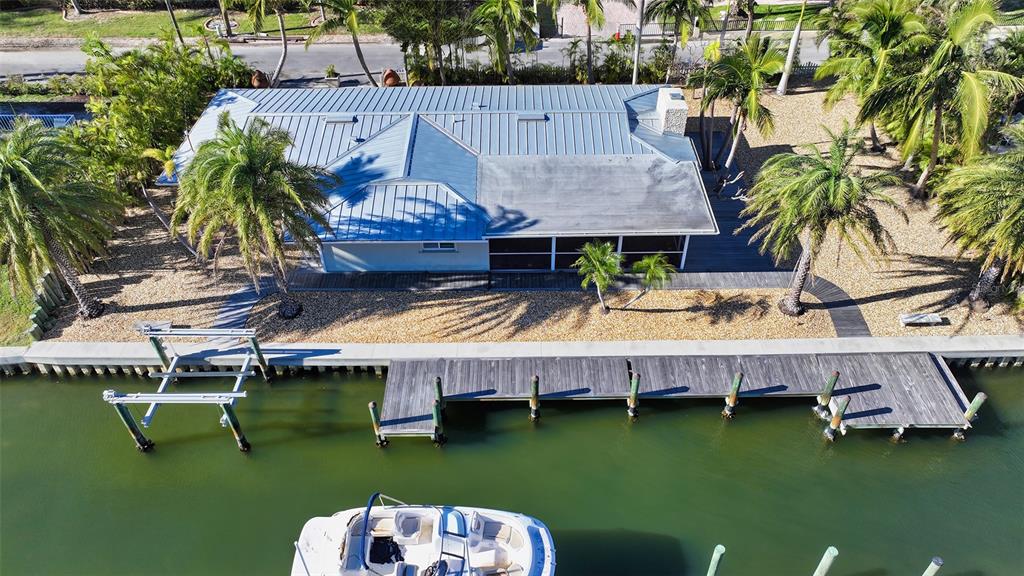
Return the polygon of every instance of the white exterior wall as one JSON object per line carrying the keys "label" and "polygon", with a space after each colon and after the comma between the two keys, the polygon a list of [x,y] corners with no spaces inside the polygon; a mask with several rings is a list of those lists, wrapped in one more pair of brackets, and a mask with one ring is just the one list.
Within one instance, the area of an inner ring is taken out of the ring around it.
{"label": "white exterior wall", "polygon": [[409,271],[485,271],[489,269],[489,257],[488,244],[484,242],[467,243],[456,242],[456,252],[428,252],[422,250],[422,242],[371,242],[361,243],[349,242],[347,243],[325,243],[323,247],[324,267],[326,272],[344,272]]}

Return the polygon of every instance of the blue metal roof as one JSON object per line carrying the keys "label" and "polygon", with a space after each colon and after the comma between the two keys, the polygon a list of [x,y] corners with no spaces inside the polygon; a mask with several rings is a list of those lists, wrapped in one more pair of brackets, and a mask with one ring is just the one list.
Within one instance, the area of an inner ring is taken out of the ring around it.
{"label": "blue metal roof", "polygon": [[[476,205],[480,200],[480,159],[486,157],[540,156],[554,158],[561,171],[581,181],[579,189],[595,195],[607,190],[602,182],[594,182],[581,157],[660,157],[673,162],[696,162],[692,144],[685,136],[663,133],[656,110],[659,86],[602,85],[598,86],[558,86],[508,86],[223,90],[216,95],[176,154],[179,174],[191,158],[193,149],[215,134],[218,115],[226,110],[239,124],[260,117],[291,134],[293,141],[287,152],[288,159],[301,164],[321,166],[341,177],[341,185],[323,191],[330,201],[330,221],[336,233],[321,235],[327,241],[366,240],[479,240],[487,226],[487,210]],[[646,170],[647,162],[622,162],[623,181],[642,181],[642,173],[631,179],[628,172]],[[564,205],[583,212],[591,202],[584,198],[563,198]],[[701,204],[706,195],[700,184],[693,202]]]}

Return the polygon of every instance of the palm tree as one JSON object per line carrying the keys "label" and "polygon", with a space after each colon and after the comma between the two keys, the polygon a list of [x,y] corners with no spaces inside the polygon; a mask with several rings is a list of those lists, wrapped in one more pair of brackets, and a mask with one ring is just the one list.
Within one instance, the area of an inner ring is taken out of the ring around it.
{"label": "palm tree", "polygon": [[182,47],[186,46],[185,45],[180,28],[176,19],[170,0],[165,0],[165,5],[171,20],[173,28]]}
{"label": "palm tree", "polygon": [[[709,6],[704,0],[653,0],[647,7],[644,18],[648,21],[655,20],[660,20],[663,28],[668,25],[669,21],[673,22],[672,30],[673,34],[672,55],[672,62],[675,63],[678,47],[687,43],[695,26],[703,28],[711,22],[712,18]],[[666,72],[666,84],[670,73]]]}
{"label": "palm tree", "polygon": [[640,276],[642,288],[641,292],[623,306],[625,308],[637,301],[653,289],[660,289],[668,283],[672,274],[677,269],[670,264],[666,255],[660,252],[655,254],[647,255],[632,265],[632,272]]}
{"label": "palm tree", "polygon": [[724,56],[710,67],[708,73],[708,84],[701,106],[708,106],[712,101],[723,100],[731,102],[734,108],[732,116],[730,136],[732,140],[729,154],[724,165],[724,171],[718,182],[718,192],[723,187],[734,160],[739,140],[748,122],[753,122],[763,135],[769,135],[774,129],[773,113],[760,101],[768,79],[782,69],[784,56],[775,48],[771,38],[755,34],[747,40],[738,41],[734,51]]}
{"label": "palm tree", "polygon": [[[587,33],[586,35],[587,69],[587,84],[594,84],[593,67],[592,36],[592,28],[595,26],[599,28],[604,26],[605,22],[604,6],[602,0],[548,0],[554,12],[558,11],[563,2],[567,2],[573,5],[580,7],[584,13]],[[615,0],[631,6],[633,6],[633,0]]]}
{"label": "palm tree", "polygon": [[961,254],[970,251],[981,254],[983,272],[967,299],[973,308],[982,308],[987,304],[999,280],[1024,276],[1024,123],[1019,122],[1003,130],[1013,147],[1009,152],[979,156],[968,164],[952,169],[937,188],[939,208],[935,218],[949,235],[949,241],[958,247]]}
{"label": "palm tree", "polygon": [[225,31],[225,35],[229,38],[233,36],[233,32],[228,11],[228,2],[231,0],[218,0],[218,7]]}
{"label": "palm tree", "polygon": [[580,257],[571,265],[578,270],[578,274],[583,277],[581,285],[584,290],[594,283],[603,313],[607,314],[610,310],[603,298],[603,293],[622,272],[622,255],[617,252],[610,242],[587,242],[580,250]]}
{"label": "palm tree", "polygon": [[[351,35],[356,56],[367,78],[372,86],[377,87],[378,85],[367,65],[359,41],[358,34],[359,30],[358,13],[355,0],[307,0],[307,5],[318,4],[324,13],[324,17],[319,24],[310,31],[305,43],[305,50],[324,35],[333,33],[343,29],[348,30]],[[326,12],[330,12],[330,17],[327,17]]]}
{"label": "palm tree", "polygon": [[245,0],[247,15],[257,33],[263,31],[264,20],[269,12],[274,12],[278,22],[281,46],[281,54],[277,65],[269,81],[271,87],[277,87],[287,56],[287,32],[284,19],[284,12],[287,0]]}
{"label": "palm tree", "polygon": [[783,73],[776,91],[777,95],[781,96],[785,95],[788,87],[788,83],[799,42],[807,0],[803,0],[801,4],[801,11],[794,29],[786,56]]}
{"label": "palm tree", "polygon": [[491,53],[492,64],[496,72],[503,76],[508,83],[513,82],[513,70],[511,58],[517,36],[522,37],[528,46],[532,46],[537,40],[532,28],[537,21],[536,15],[530,7],[524,5],[523,0],[486,0],[472,13],[474,18],[487,40]]}
{"label": "palm tree", "polygon": [[943,119],[947,111],[955,114],[959,130],[958,146],[964,160],[969,160],[979,152],[982,139],[987,129],[992,86],[1014,94],[1024,91],[1024,79],[1002,72],[979,68],[975,52],[985,40],[987,30],[996,22],[996,10],[991,0],[971,0],[956,7],[939,30],[929,59],[920,70],[885,83],[868,95],[863,104],[858,118],[861,122],[893,110],[903,118],[908,128],[901,151],[906,158],[921,146],[924,131],[930,123],[932,130],[929,163],[913,188],[916,196],[924,197],[928,179],[935,170],[943,134]]}
{"label": "palm tree", "polygon": [[[715,118],[715,101],[713,99],[707,107],[702,103],[699,113],[699,128],[701,144],[701,161],[703,168],[707,170],[712,168],[712,152]],[[702,100],[707,98],[707,89],[709,74],[709,66],[721,58],[719,41],[708,42],[703,51],[703,68],[698,74],[702,87]],[[707,125],[705,131],[705,119],[707,115]]]}
{"label": "palm tree", "polygon": [[143,151],[142,157],[154,160],[161,164],[162,171],[166,174],[168,178],[176,177],[176,163],[174,158],[177,148],[172,145],[164,149],[154,148],[148,148]]}
{"label": "palm tree", "polygon": [[747,20],[743,38],[744,40],[749,39],[752,33],[756,2],[755,0],[740,0],[737,6],[742,6],[743,10],[745,11]]}
{"label": "palm tree", "polygon": [[330,230],[323,213],[328,204],[320,186],[337,179],[324,171],[288,161],[284,152],[292,143],[289,132],[274,127],[262,119],[253,119],[245,129],[241,128],[225,113],[219,118],[217,135],[202,144],[180,178],[178,199],[171,221],[174,230],[187,221],[186,236],[204,258],[209,257],[212,248],[215,267],[222,248],[229,239],[236,240],[244,268],[258,290],[264,266],[269,266],[282,296],[279,313],[283,318],[295,318],[303,309],[288,293],[285,237],[307,254],[319,254],[320,244],[317,229]]}
{"label": "palm tree", "polygon": [[86,172],[83,157],[57,138],[54,132],[43,127],[41,122],[18,118],[12,132],[0,136],[0,262],[8,267],[13,282],[27,289],[47,269],[56,269],[77,301],[80,316],[91,319],[102,315],[105,306],[87,290],[78,277],[79,271],[86,269],[93,258],[103,252],[105,242],[113,233],[113,224],[121,213],[122,205],[111,192],[82,177]]}
{"label": "palm tree", "polygon": [[[910,49],[923,45],[928,39],[923,21],[914,11],[917,6],[910,0],[866,0],[855,5],[849,12],[851,19],[846,25],[846,33],[832,40],[830,44],[832,53],[815,73],[816,81],[835,76],[836,82],[827,90],[824,102],[829,109],[849,93],[861,100],[879,87],[892,70],[892,59],[906,55]],[[877,134],[874,117],[868,118],[873,152],[882,150]]]}
{"label": "palm tree", "polygon": [[894,201],[882,192],[884,187],[897,184],[900,180],[892,174],[884,173],[862,176],[854,172],[854,159],[864,148],[855,128],[846,126],[838,133],[828,132],[831,142],[827,155],[813,145],[805,146],[806,153],[784,153],[773,156],[763,165],[740,216],[750,218],[739,230],[757,228],[750,242],[760,241],[760,253],[770,253],[778,263],[788,259],[799,249],[800,255],[788,294],[779,302],[779,310],[788,315],[800,315],[804,310],[800,299],[811,269],[813,259],[818,255],[826,239],[831,235],[850,248],[859,258],[863,258],[863,248],[872,254],[887,253],[893,246],[893,240],[878,218],[875,206],[880,205],[900,210]]}

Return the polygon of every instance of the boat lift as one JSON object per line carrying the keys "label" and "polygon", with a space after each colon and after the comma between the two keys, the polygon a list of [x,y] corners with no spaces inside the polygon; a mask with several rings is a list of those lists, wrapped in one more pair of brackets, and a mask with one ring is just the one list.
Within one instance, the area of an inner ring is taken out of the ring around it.
{"label": "boat lift", "polygon": [[[220,420],[222,427],[230,427],[240,451],[247,452],[252,448],[242,431],[234,407],[237,399],[246,397],[246,392],[242,389],[247,378],[256,374],[251,365],[256,362],[265,381],[269,381],[269,367],[256,338],[255,330],[171,328],[169,323],[156,324],[144,323],[135,328],[148,338],[159,356],[163,368],[163,372],[151,372],[149,377],[160,378],[156,393],[120,393],[114,390],[104,390],[103,399],[114,406],[120,418],[133,437],[137,448],[144,453],[154,448],[154,443],[144,435],[126,404],[149,404],[147,410],[141,421],[143,427],[149,428],[160,404],[213,404],[219,406],[223,414]],[[247,347],[240,371],[235,372],[179,372],[183,357],[164,344],[165,338],[190,338],[203,337],[228,342],[242,340],[246,342]],[[168,387],[179,380],[194,378],[234,378],[232,390],[224,392],[177,393],[167,392]]]}

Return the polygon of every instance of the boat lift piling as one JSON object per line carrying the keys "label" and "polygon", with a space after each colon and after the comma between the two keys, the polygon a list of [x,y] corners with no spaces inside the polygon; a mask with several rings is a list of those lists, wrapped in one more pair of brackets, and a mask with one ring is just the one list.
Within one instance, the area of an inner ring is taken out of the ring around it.
{"label": "boat lift piling", "polygon": [[837,371],[833,371],[826,383],[822,392],[817,398],[818,405],[812,410],[823,420],[829,420],[829,406],[835,386],[841,374]]}
{"label": "boat lift piling", "polygon": [[932,558],[930,563],[928,567],[925,571],[922,576],[935,576],[944,563],[941,557],[936,556]]}
{"label": "boat lift piling", "polygon": [[707,572],[707,576],[716,576],[720,561],[726,550],[725,546],[720,544],[715,547],[709,567]]}
{"label": "boat lift piling", "polygon": [[726,418],[732,418],[734,414],[736,404],[738,403],[738,396],[743,380],[744,376],[742,372],[737,372],[734,376],[731,389],[729,394],[725,400],[725,406],[722,412],[722,416]]}
{"label": "boat lift piling", "polygon": [[826,550],[812,576],[826,576],[832,564],[839,553],[837,549],[833,546],[829,546]]}
{"label": "boat lift piling", "polygon": [[529,404],[530,410],[530,421],[535,422],[540,419],[540,415],[539,408],[540,404],[539,395],[539,375],[534,375],[531,379],[531,388]]}

